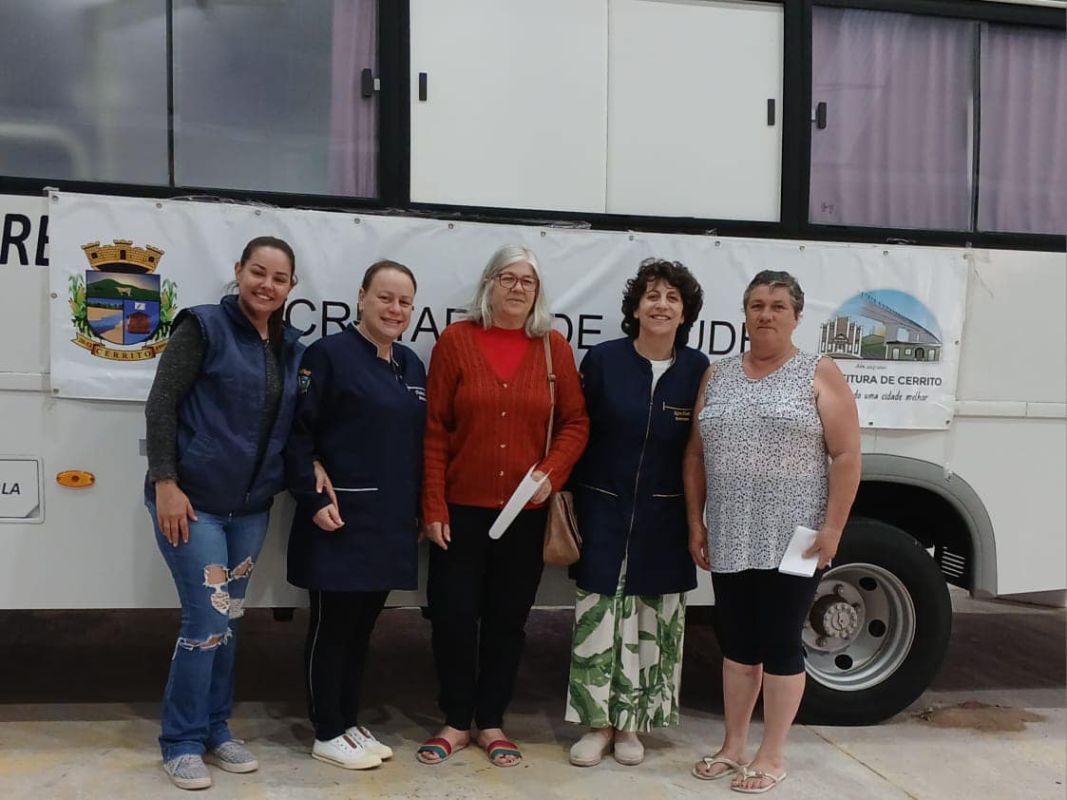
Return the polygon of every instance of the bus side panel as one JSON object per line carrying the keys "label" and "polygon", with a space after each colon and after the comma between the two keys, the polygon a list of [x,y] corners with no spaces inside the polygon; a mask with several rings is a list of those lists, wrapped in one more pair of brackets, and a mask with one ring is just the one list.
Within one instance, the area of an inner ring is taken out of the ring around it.
{"label": "bus side panel", "polygon": [[[177,606],[175,587],[156,545],[154,532],[142,501],[142,483],[147,463],[143,454],[144,406],[140,403],[54,399],[40,392],[0,390],[0,437],[5,453],[41,457],[44,475],[44,523],[12,523],[0,524],[0,609],[160,608]],[[307,593],[288,584],[285,575],[286,546],[293,509],[292,499],[283,493],[275,503],[269,532],[249,589],[248,607],[306,606]],[[573,605],[575,591],[564,570],[547,568],[538,599],[539,605]],[[423,605],[428,545],[423,545],[420,560],[420,591],[391,593],[391,605]],[[84,488],[70,488],[57,484],[56,473],[72,468],[93,473],[95,484]]]}
{"label": "bus side panel", "polygon": [[976,251],[968,288],[968,307],[962,342],[957,414],[947,433],[878,431],[875,451],[921,459],[940,465],[968,482],[982,500],[991,519],[996,541],[998,594],[1064,589],[1067,584],[1067,522],[1063,482],[1067,469],[1067,420],[1063,417],[1067,395],[1067,370],[1062,347],[1067,335],[1064,299],[1067,294],[1067,273],[1064,254],[1008,251]]}
{"label": "bus side panel", "polygon": [[1067,294],[1067,257],[1062,253],[1010,251],[976,251],[968,284],[968,300],[956,397],[962,401],[1022,401],[1064,404],[1067,400],[1067,370],[1063,350],[1067,335],[1067,316],[1064,305]]}
{"label": "bus side panel", "polygon": [[998,579],[996,592],[1003,594],[1063,589],[1067,582],[1067,512],[1064,501],[1064,477],[1067,473],[1067,427],[1063,419],[1032,419],[964,418],[957,422],[957,440],[953,462],[958,473],[966,479],[984,501],[996,534]]}

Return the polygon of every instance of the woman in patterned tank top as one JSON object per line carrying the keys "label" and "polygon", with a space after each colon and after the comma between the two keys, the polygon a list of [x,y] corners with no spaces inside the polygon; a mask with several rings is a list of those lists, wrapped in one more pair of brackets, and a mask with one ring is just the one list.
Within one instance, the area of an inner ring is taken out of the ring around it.
{"label": "woman in patterned tank top", "polygon": [[[804,294],[790,273],[765,270],[755,276],[742,298],[751,350],[710,366],[694,404],[700,425],[693,425],[685,461],[685,488],[692,557],[699,567],[711,571],[715,596],[715,625],[723,655],[725,739],[718,751],[696,763],[692,774],[705,781],[732,775],[732,789],[747,793],[766,792],[785,778],[784,745],[804,692],[805,676],[801,632],[822,572],[834,556],[860,479],[859,425],[854,396],[833,360],[801,352],[791,341],[803,308]],[[813,577],[798,577],[777,571],[794,529],[799,524],[819,532],[807,555],[818,555],[818,569]],[[751,761],[746,757],[747,735],[753,709],[762,688],[764,728],[761,744]]]}

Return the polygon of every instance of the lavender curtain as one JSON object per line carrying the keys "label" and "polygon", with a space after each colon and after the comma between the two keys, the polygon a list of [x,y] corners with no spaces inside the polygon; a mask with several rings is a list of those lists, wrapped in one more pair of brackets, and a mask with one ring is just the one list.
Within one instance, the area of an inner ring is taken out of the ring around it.
{"label": "lavender curtain", "polygon": [[934,229],[969,229],[971,220],[972,122],[974,23],[887,12],[818,7],[813,8],[813,103],[827,102],[827,126],[823,129],[812,126],[810,205],[811,223]]}
{"label": "lavender curtain", "polygon": [[375,197],[378,193],[378,94],[368,98],[361,97],[361,72],[368,67],[377,75],[377,0],[334,0],[333,27],[330,163],[330,180],[333,193],[346,196]]}
{"label": "lavender curtain", "polygon": [[983,25],[981,37],[981,101],[978,223],[980,230],[1063,234],[1067,226],[1067,152],[1062,144],[1067,125],[1067,42],[1062,31],[991,25]]}

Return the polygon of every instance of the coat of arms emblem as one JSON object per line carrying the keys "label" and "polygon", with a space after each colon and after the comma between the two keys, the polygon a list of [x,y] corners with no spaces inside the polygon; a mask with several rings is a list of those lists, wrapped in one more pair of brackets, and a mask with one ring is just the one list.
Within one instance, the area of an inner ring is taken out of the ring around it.
{"label": "coat of arms emblem", "polygon": [[165,251],[151,245],[140,247],[127,240],[115,240],[109,245],[94,242],[81,246],[91,267],[82,276],[76,275],[69,278],[72,321],[76,331],[74,343],[90,351],[92,355],[113,360],[139,361],[153,358],[165,349],[176,310],[177,292],[175,283],[154,273]]}

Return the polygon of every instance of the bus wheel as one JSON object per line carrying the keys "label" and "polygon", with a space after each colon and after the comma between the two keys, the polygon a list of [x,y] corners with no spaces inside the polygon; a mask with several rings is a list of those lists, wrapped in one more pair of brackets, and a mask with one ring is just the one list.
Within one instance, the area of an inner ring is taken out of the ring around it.
{"label": "bus wheel", "polygon": [[882,721],[912,704],[927,687],[941,665],[949,641],[952,614],[947,585],[937,565],[920,543],[899,528],[876,520],[856,518],[849,521],[833,564],[824,574],[803,631],[808,681],[799,719],[806,724],[860,725]]}

